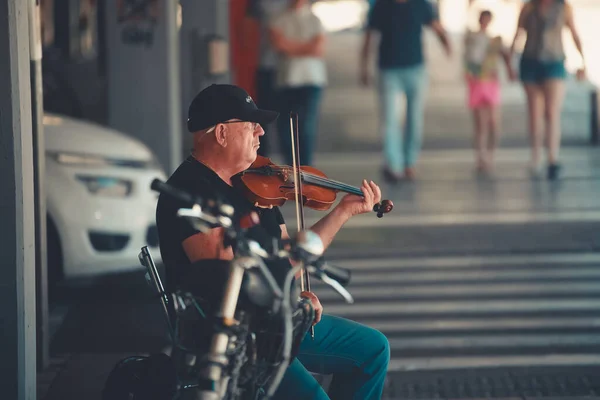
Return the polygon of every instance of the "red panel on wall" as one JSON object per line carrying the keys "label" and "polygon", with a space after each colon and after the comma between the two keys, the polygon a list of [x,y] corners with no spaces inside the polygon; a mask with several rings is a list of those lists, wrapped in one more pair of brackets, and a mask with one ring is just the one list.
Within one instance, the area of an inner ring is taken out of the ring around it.
{"label": "red panel on wall", "polygon": [[258,59],[258,53],[259,35],[258,24],[254,21],[245,29],[245,23],[244,19],[245,11],[248,0],[230,0],[230,39],[232,70],[233,74],[232,79],[234,84],[244,88],[250,95],[256,99],[255,75]]}

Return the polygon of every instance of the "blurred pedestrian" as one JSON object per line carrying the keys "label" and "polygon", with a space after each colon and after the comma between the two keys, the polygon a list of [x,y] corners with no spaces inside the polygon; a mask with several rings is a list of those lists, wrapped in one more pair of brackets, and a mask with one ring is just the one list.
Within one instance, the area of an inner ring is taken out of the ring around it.
{"label": "blurred pedestrian", "polygon": [[327,83],[327,73],[324,59],[325,37],[324,28],[320,20],[313,12],[309,0],[292,0],[288,9],[273,20],[270,26],[272,45],[278,51],[277,78],[277,86],[279,94],[279,103],[277,108],[280,112],[277,127],[281,151],[288,165],[292,165],[292,151],[290,131],[289,111],[298,112],[299,149],[300,163],[304,165],[313,165],[313,155],[317,137],[319,114],[323,90]]}
{"label": "blurred pedestrian", "polygon": [[492,37],[488,31],[488,27],[492,20],[493,15],[489,10],[485,10],[480,13],[479,22],[479,31],[468,31],[465,36],[465,52],[464,56],[465,78],[468,88],[468,106],[472,110],[474,125],[474,138],[473,143],[475,151],[477,170],[481,172],[489,172],[493,166],[495,149],[498,141],[500,113],[500,87],[498,71],[499,59],[503,57],[509,76],[513,79],[514,73],[510,61],[509,50],[503,45],[501,36]]}
{"label": "blurred pedestrian", "polygon": [[[373,32],[379,32],[380,39],[378,53],[378,91],[380,107],[380,124],[384,139],[385,164],[383,171],[385,179],[389,182],[396,182],[402,178],[415,179],[415,167],[421,147],[426,88],[428,79],[423,52],[422,27],[429,26],[434,30],[448,55],[451,56],[451,46],[446,33],[438,18],[437,8],[429,0],[376,0],[368,19],[360,63],[361,82],[365,85],[370,84],[369,57]],[[406,131],[404,137],[399,121],[399,111],[396,100],[401,95],[406,95]]]}
{"label": "blurred pedestrian", "polygon": [[[256,88],[257,104],[262,108],[276,110],[278,103],[276,83],[277,63],[277,52],[273,47],[270,38],[269,27],[273,19],[278,15],[285,11],[289,6],[291,0],[248,0],[246,11],[246,18],[244,22],[244,33],[241,38],[244,45],[248,46],[247,42],[251,36],[250,34],[252,21],[258,23],[260,36],[259,41],[259,55],[258,66],[256,74]],[[260,147],[258,153],[263,156],[269,156],[271,151],[270,143],[271,137],[276,130],[276,123],[264,124],[265,135],[260,137]]]}
{"label": "blurred pedestrian", "polygon": [[[575,25],[572,7],[564,0],[532,0],[523,6],[519,16],[518,26],[511,49],[511,56],[515,51],[516,43],[522,34],[526,34],[526,42],[520,62],[520,78],[525,90],[528,104],[529,130],[531,150],[531,171],[537,177],[541,172],[540,148],[544,137],[547,148],[547,178],[553,180],[558,177],[560,170],[559,155],[561,136],[561,113],[565,90],[565,79],[567,75],[565,67],[565,54],[562,37],[564,26],[569,28],[575,44],[583,59],[582,45]],[[584,66],[577,74],[578,79],[585,79],[585,62]],[[542,136],[542,121],[545,121],[545,135]]]}

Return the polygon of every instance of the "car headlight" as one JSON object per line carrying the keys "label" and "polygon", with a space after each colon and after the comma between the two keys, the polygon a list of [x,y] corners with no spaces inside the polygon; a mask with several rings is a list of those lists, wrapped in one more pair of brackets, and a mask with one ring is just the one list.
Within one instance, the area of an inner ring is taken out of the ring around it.
{"label": "car headlight", "polygon": [[79,175],[76,176],[77,180],[84,184],[87,188],[89,192],[95,195],[113,197],[126,197],[131,194],[132,186],[132,182],[124,179],[108,177],[94,176],[87,176]]}
{"label": "car headlight", "polygon": [[81,153],[56,152],[47,154],[61,164],[94,167],[106,167],[104,166],[131,168],[142,169],[146,169],[150,168],[155,164],[159,165],[157,160],[155,158],[150,160],[141,160],[114,158],[106,157]]}
{"label": "car headlight", "polygon": [[68,153],[64,153],[54,153],[53,158],[58,162],[62,164],[76,165],[99,166],[105,166],[110,165],[109,160],[104,157],[84,154]]}

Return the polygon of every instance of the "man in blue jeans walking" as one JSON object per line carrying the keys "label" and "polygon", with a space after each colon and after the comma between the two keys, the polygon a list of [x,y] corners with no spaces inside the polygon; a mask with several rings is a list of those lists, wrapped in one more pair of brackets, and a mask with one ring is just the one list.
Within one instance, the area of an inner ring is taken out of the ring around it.
{"label": "man in blue jeans walking", "polygon": [[[422,27],[429,26],[434,30],[449,56],[451,55],[451,47],[445,31],[438,18],[434,4],[428,0],[376,0],[369,14],[362,52],[360,69],[362,84],[369,85],[369,57],[373,31],[379,32],[378,68],[379,72],[378,89],[380,108],[380,122],[384,140],[384,149],[386,164],[383,170],[385,179],[391,182],[396,182],[403,178],[414,179],[415,175],[414,167],[421,149],[425,98],[427,83],[427,73],[423,54]],[[396,100],[400,94],[405,94],[407,107],[404,139],[399,120],[399,115]]]}
{"label": "man in blue jeans walking", "polygon": [[[283,217],[278,207],[260,209],[249,201],[240,189],[233,186],[232,177],[248,168],[256,160],[260,137],[264,135],[263,125],[274,122],[278,116],[276,112],[258,109],[251,97],[241,88],[231,85],[211,85],[196,96],[189,108],[188,130],[194,135],[192,153],[169,178],[167,183],[185,191],[201,197],[218,197],[234,207],[237,218],[253,211],[260,215],[260,225],[249,230],[250,237],[265,248],[272,246],[272,237],[284,239],[289,237]],[[382,395],[390,354],[389,344],[382,332],[350,320],[323,314],[323,307],[314,293],[306,291],[299,295],[310,299],[315,309],[315,336],[313,341],[309,333],[301,344],[297,357],[288,368],[274,398],[285,400],[379,400]],[[199,233],[177,215],[179,203],[161,195],[158,201],[156,215],[161,255],[165,266],[168,288],[191,284],[197,296],[208,300],[214,296],[223,280],[219,278],[234,255],[234,248],[223,245],[223,232],[220,227]],[[343,225],[355,215],[372,212],[373,205],[381,201],[381,191],[375,183],[364,180],[361,188],[363,196],[347,195],[325,216],[309,229],[318,234],[326,249]],[[328,395],[308,371],[334,375]],[[291,267],[288,260],[269,262],[268,266],[277,276]],[[208,263],[210,275],[198,263]]]}

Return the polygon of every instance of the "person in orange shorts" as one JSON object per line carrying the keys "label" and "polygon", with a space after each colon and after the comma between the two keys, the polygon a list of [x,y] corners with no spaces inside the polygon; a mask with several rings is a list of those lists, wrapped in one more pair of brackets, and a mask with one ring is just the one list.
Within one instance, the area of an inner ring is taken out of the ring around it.
{"label": "person in orange shorts", "polygon": [[476,31],[468,31],[465,37],[465,77],[468,87],[468,106],[472,110],[474,122],[474,147],[478,172],[489,172],[493,166],[494,154],[498,140],[500,111],[500,85],[498,77],[498,69],[499,59],[503,58],[511,80],[516,75],[510,62],[508,49],[503,45],[501,37],[492,37],[488,31],[488,27],[492,20],[492,13],[487,10],[481,12],[479,20],[480,29]]}

